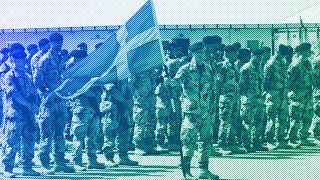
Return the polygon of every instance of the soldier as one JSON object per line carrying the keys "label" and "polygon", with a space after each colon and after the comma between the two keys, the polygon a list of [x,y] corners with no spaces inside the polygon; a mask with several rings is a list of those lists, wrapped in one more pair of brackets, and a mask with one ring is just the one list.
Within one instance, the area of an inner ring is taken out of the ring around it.
{"label": "soldier", "polygon": [[38,46],[35,44],[31,44],[29,45],[28,45],[27,49],[29,54],[27,58],[27,62],[26,66],[30,74],[32,73],[31,66],[31,60],[34,55],[38,52]]}
{"label": "soldier", "polygon": [[157,154],[161,153],[157,151],[154,146],[155,139],[154,126],[155,117],[153,117],[155,114],[154,92],[152,79],[151,78],[152,74],[151,71],[147,71],[132,77],[133,91],[133,98],[134,102],[133,111],[133,119],[135,124],[134,131],[133,142],[135,145],[135,154],[140,155],[147,155]]}
{"label": "soldier", "polygon": [[87,169],[104,169],[105,165],[97,162],[96,147],[96,142],[95,142],[99,128],[100,122],[99,116],[100,112],[99,109],[99,105],[100,97],[98,101],[98,99],[101,95],[101,87],[97,86],[93,86],[88,90],[84,93],[80,95],[73,100],[73,105],[72,109],[73,113],[71,125],[71,133],[73,136],[73,161],[75,165],[75,169],[79,171],[83,171],[86,169],[83,164],[82,157],[82,151],[84,140],[86,143],[86,151],[88,159]]}
{"label": "soldier", "polygon": [[139,163],[130,159],[128,155],[128,151],[130,143],[130,132],[134,125],[133,123],[132,116],[133,101],[132,98],[132,89],[130,86],[130,82],[128,79],[124,79],[113,84],[108,84],[104,86],[103,92],[101,96],[100,111],[102,114],[102,119],[104,139],[104,144],[102,150],[107,160],[106,165],[109,167],[117,167],[118,165],[114,160],[114,150],[116,143],[116,137],[118,137],[117,145],[117,149],[119,156],[119,165],[128,165],[135,166]]}
{"label": "soldier", "polygon": [[16,153],[17,153],[20,147],[20,139],[21,141],[22,163],[23,167],[22,176],[40,176],[40,173],[32,169],[32,160],[34,157],[35,135],[36,127],[34,118],[38,108],[37,105],[37,92],[32,82],[31,77],[27,74],[25,69],[26,59],[26,53],[21,49],[22,45],[17,43],[10,46],[10,63],[12,67],[4,76],[2,82],[2,87],[4,91],[3,96],[3,120],[4,120],[2,129],[3,133],[2,152],[2,161],[4,168],[3,176],[9,178],[15,177],[13,171]]}
{"label": "soldier", "polygon": [[314,112],[313,121],[312,125],[310,129],[312,131],[315,138],[318,143],[320,142],[320,56],[318,56],[314,59],[313,64],[313,92]]}
{"label": "soldier", "polygon": [[239,49],[238,52],[238,59],[236,63],[238,69],[240,70],[242,66],[250,61],[251,57],[251,52],[247,49]]}
{"label": "soldier", "polygon": [[[41,101],[40,109],[38,117],[38,121],[40,129],[40,149],[39,156],[44,172],[47,173],[62,172],[71,173],[76,172],[74,168],[66,165],[64,156],[65,154],[65,143],[64,134],[63,134],[67,120],[66,101],[60,98],[53,92],[61,83],[61,74],[59,66],[61,59],[59,52],[61,49],[63,42],[63,36],[59,33],[52,33],[49,38],[51,47],[49,51],[43,56],[40,59],[33,75],[33,80],[37,88],[40,95]],[[51,150],[51,146],[54,139],[54,156],[55,166],[52,170],[50,166],[50,161],[49,154]]]}
{"label": "soldier", "polygon": [[288,95],[289,99],[289,108],[290,128],[288,132],[288,137],[291,142],[296,142],[294,141],[300,140],[299,145],[306,146],[312,146],[317,145],[307,139],[311,134],[308,132],[312,122],[313,113],[312,92],[313,91],[312,86],[313,79],[312,74],[312,66],[310,62],[311,50],[311,43],[301,43],[296,49],[297,53],[293,60],[288,69],[289,81],[289,91]]}
{"label": "soldier", "polygon": [[224,48],[225,52],[225,60],[217,65],[218,66],[217,74],[218,72],[217,81],[218,85],[217,85],[220,96],[219,97],[219,116],[220,122],[218,138],[218,145],[224,150],[228,150],[234,153],[246,153],[245,149],[237,144],[236,131],[241,125],[238,119],[240,112],[238,103],[240,102],[239,98],[239,72],[236,67],[235,63],[237,59],[237,52],[235,46],[229,45]]}
{"label": "soldier", "polygon": [[262,146],[261,139],[261,132],[262,118],[261,114],[263,114],[264,108],[264,102],[262,94],[262,74],[260,71],[260,67],[262,52],[263,51],[259,49],[257,49],[252,51],[252,56],[249,62],[242,66],[240,70],[240,83],[241,107],[240,114],[243,126],[242,139],[245,148],[247,152],[262,151],[267,151],[268,149]]}
{"label": "soldier", "polygon": [[[2,56],[0,59],[0,82],[2,81],[3,77],[5,74],[10,68],[6,61],[8,60],[9,56],[9,49],[7,48],[2,48],[0,51],[0,52]],[[0,103],[0,128],[2,124],[3,110],[3,106],[2,99],[3,98],[1,98]],[[1,96],[2,97],[3,93],[3,91],[1,87],[0,88],[0,98]],[[0,143],[0,148],[1,146],[1,141]]]}
{"label": "soldier", "polygon": [[209,162],[209,158],[211,151],[212,125],[211,118],[214,105],[214,95],[212,91],[214,90],[215,83],[212,70],[209,62],[205,61],[202,41],[189,46],[189,49],[193,57],[190,63],[182,66],[179,70],[171,83],[178,86],[182,83],[182,103],[183,121],[181,127],[181,138],[183,154],[183,158],[182,167],[185,173],[185,179],[192,179],[193,177],[190,171],[190,164],[196,148],[198,145],[198,158],[200,170],[200,175],[195,179],[220,179],[217,175],[212,174],[208,169]]}
{"label": "soldier", "polygon": [[156,134],[157,147],[158,151],[159,149],[163,150],[167,148],[166,143],[168,140],[169,133],[171,133],[168,127],[169,122],[173,120],[170,119],[170,113],[172,109],[171,104],[170,96],[171,97],[169,89],[168,82],[169,82],[167,78],[162,76],[160,76],[156,79],[156,83],[157,85],[155,90],[156,100],[156,108],[157,126],[155,134]]}
{"label": "soldier", "polygon": [[[286,135],[287,117],[288,112],[287,105],[288,105],[286,96],[288,91],[287,86],[286,66],[285,63],[284,58],[287,53],[287,46],[280,44],[276,55],[271,58],[267,63],[264,68],[264,85],[263,83],[265,94],[266,92],[265,98],[266,112],[267,118],[266,135],[266,139],[268,143],[268,149],[290,149],[294,147],[290,144],[285,140]],[[274,137],[276,140],[276,144],[274,147]]]}
{"label": "soldier", "polygon": [[48,39],[46,38],[41,39],[38,43],[39,49],[39,50],[35,55],[34,54],[30,61],[32,74],[36,73],[35,72],[36,67],[39,60],[50,48],[50,44]]}

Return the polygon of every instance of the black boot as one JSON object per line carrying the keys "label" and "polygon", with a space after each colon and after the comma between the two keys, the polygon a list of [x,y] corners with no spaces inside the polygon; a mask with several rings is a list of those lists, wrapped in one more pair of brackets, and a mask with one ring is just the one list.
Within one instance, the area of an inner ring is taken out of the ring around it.
{"label": "black boot", "polygon": [[184,162],[181,166],[182,170],[184,173],[182,175],[182,179],[185,180],[190,180],[194,179],[194,177],[191,173],[191,157],[184,157],[183,160],[184,158]]}
{"label": "black boot", "polygon": [[219,176],[211,173],[208,169],[208,163],[210,162],[203,162],[199,163],[200,172],[198,176],[197,175],[196,179],[206,179],[215,180],[219,180]]}

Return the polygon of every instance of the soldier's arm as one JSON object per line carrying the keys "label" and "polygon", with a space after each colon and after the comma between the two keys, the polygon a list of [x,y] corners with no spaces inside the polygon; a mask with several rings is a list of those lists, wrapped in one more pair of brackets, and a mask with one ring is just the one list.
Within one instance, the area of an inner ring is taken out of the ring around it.
{"label": "soldier's arm", "polygon": [[9,78],[5,78],[3,84],[4,82],[4,93],[8,94],[6,95],[12,97],[14,101],[15,101],[21,105],[24,106],[28,108],[30,108],[31,104],[17,91],[17,87],[12,77],[7,77]]}
{"label": "soldier's arm", "polygon": [[101,96],[101,100],[99,108],[100,110],[100,112],[104,113],[111,108],[111,104],[107,99],[108,94],[107,94],[106,90],[104,90]]}
{"label": "soldier's arm", "polygon": [[274,81],[274,78],[272,72],[272,67],[268,64],[266,64],[264,68],[263,81],[263,89],[267,91],[270,90],[270,89],[272,85],[272,81]]}
{"label": "soldier's arm", "polygon": [[289,90],[294,90],[296,87],[296,83],[299,78],[299,76],[301,72],[300,72],[298,67],[296,66],[290,66],[288,69],[287,74],[288,72],[288,86]]}
{"label": "soldier's arm", "polygon": [[33,75],[33,81],[38,90],[42,91],[40,92],[45,92],[46,90],[45,80],[44,73],[46,71],[48,63],[48,59],[46,58],[41,58],[38,63],[38,65],[36,69],[35,68],[35,73]]}
{"label": "soldier's arm", "polygon": [[178,71],[175,76],[175,77],[171,79],[170,84],[170,85],[174,87],[178,86],[182,86],[181,85],[185,77],[185,73],[186,69],[185,71],[185,66],[182,66]]}
{"label": "soldier's arm", "polygon": [[239,82],[240,94],[244,94],[243,95],[247,93],[248,87],[249,82],[247,81],[250,81],[249,73],[248,69],[245,69],[241,68],[240,73],[240,78]]}

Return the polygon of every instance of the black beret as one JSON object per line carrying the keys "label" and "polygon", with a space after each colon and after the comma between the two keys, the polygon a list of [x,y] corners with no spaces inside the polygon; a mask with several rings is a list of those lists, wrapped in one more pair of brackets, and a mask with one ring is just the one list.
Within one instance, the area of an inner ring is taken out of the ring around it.
{"label": "black beret", "polygon": [[250,50],[243,48],[245,49],[239,49],[238,52],[239,56],[251,55],[250,54]]}
{"label": "black beret", "polygon": [[87,56],[87,52],[83,50],[73,50],[72,52],[71,50],[70,56],[77,58],[83,58]]}
{"label": "black beret", "polygon": [[101,42],[95,45],[95,49],[99,48],[102,44],[103,46],[103,42]]}
{"label": "black beret", "polygon": [[64,49],[63,48],[60,52],[61,55],[68,55],[69,54],[68,50]]}
{"label": "black beret", "polygon": [[296,51],[301,52],[302,51],[306,51],[311,49],[311,44],[309,43],[304,43],[300,44],[300,45],[296,47]]}
{"label": "black beret", "polygon": [[191,53],[199,51],[203,49],[204,47],[203,43],[202,42],[198,42],[196,43],[195,43],[190,46],[189,45],[189,49]]}
{"label": "black beret", "polygon": [[236,46],[232,45],[228,45],[224,47],[224,51],[227,52],[236,52],[238,50]]}
{"label": "black beret", "polygon": [[27,46],[27,50],[30,51],[33,49],[35,49],[39,47],[35,44],[31,44]]}
{"label": "black beret", "polygon": [[241,43],[237,42],[233,43],[233,45],[234,46],[239,50],[241,47]]}
{"label": "black beret", "polygon": [[269,47],[264,46],[260,48],[264,53],[267,52],[271,52],[271,48]]}
{"label": "black beret", "polygon": [[202,41],[203,44],[208,44],[221,43],[222,42],[222,38],[219,36],[215,36],[217,35],[213,36],[205,36]]}
{"label": "black beret", "polygon": [[19,43],[14,43],[10,45],[10,51],[9,49],[10,53],[10,54],[15,51],[17,50],[21,50],[24,51],[25,49],[23,45]]}
{"label": "black beret", "polygon": [[83,47],[87,48],[87,44],[85,43],[81,43],[77,45],[77,48]]}
{"label": "black beret", "polygon": [[57,32],[53,33],[49,36],[49,40],[52,42],[56,42],[63,41],[63,36],[59,33],[55,33]]}
{"label": "black beret", "polygon": [[38,42],[38,46],[41,47],[43,47],[47,45],[47,43],[48,45],[50,41],[48,40],[50,39],[44,38],[42,39]]}
{"label": "black beret", "polygon": [[16,50],[12,52],[10,52],[10,55],[15,59],[21,59],[26,58],[27,54],[22,50],[18,49],[19,50]]}
{"label": "black beret", "polygon": [[252,52],[253,55],[258,56],[263,54],[265,52],[263,50],[259,49],[253,49]]}
{"label": "black beret", "polygon": [[286,55],[288,54],[288,50],[286,45],[280,44],[278,48],[278,50],[281,54]]}
{"label": "black beret", "polygon": [[5,54],[9,53],[9,48],[2,48],[0,51],[1,54]]}

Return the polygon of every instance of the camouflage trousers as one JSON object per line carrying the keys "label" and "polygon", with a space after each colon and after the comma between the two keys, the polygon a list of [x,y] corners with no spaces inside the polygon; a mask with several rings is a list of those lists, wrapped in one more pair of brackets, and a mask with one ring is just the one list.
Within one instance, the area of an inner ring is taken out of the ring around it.
{"label": "camouflage trousers", "polygon": [[237,141],[236,136],[236,131],[241,125],[238,120],[239,116],[238,115],[239,111],[238,106],[238,102],[235,98],[235,97],[224,96],[220,96],[219,101],[219,115],[220,121],[218,137],[218,143],[220,147],[232,146],[236,145]]}
{"label": "camouflage trousers", "polygon": [[287,102],[283,93],[283,91],[272,91],[267,93],[265,98],[266,111],[267,121],[265,133],[266,137],[266,140],[271,143],[275,139],[280,142],[285,140],[286,136],[287,122],[288,118],[288,106]]}
{"label": "camouflage trousers", "polygon": [[156,145],[155,141],[155,137],[156,121],[155,109],[151,104],[147,105],[139,105],[135,104],[133,110],[133,120],[135,124],[134,129],[133,142],[136,148],[141,149],[146,149],[144,150],[151,148]]}
{"label": "camouflage trousers", "polygon": [[262,99],[256,97],[248,96],[242,96],[241,98],[241,102],[240,115],[242,122],[242,141],[244,145],[249,145],[254,142],[260,141],[261,137],[262,137],[261,132],[262,134],[262,123],[265,107],[262,101]]}
{"label": "camouflage trousers", "polygon": [[124,109],[119,110],[121,111],[113,110],[109,111],[105,113],[102,119],[103,128],[104,142],[102,149],[107,159],[113,159],[114,157],[114,149],[116,146],[119,157],[124,157],[128,156],[128,152],[130,143],[130,133],[133,126],[127,118],[129,118],[124,113]]}
{"label": "camouflage trousers", "polygon": [[168,131],[168,143],[171,144],[179,144],[180,139],[179,135],[180,136],[178,132],[179,132],[181,127],[182,117],[181,102],[179,98],[175,99],[171,99],[172,109],[170,112],[168,126],[169,124]]}
{"label": "camouflage trousers", "polygon": [[320,139],[320,89],[316,89],[315,91],[314,89],[313,100],[314,104],[313,106],[314,112],[313,121],[310,129],[312,132],[315,138]]}
{"label": "camouflage trousers", "polygon": [[30,130],[29,126],[26,124],[24,119],[18,118],[5,118],[2,125],[1,139],[2,143],[2,162],[6,169],[12,170],[14,166],[16,153],[20,150],[21,154],[22,163],[23,167],[28,168],[32,167],[32,160],[34,157],[35,135],[35,131]]}
{"label": "camouflage trousers", "polygon": [[94,161],[97,159],[96,152],[96,139],[98,134],[100,122],[100,120],[96,113],[92,110],[86,110],[88,109],[84,110],[79,113],[73,113],[71,125],[71,133],[73,136],[73,151],[72,155],[73,157],[73,161],[77,163],[82,164],[82,149],[84,145],[84,141],[85,142],[86,148],[86,152],[89,159],[89,161]]}
{"label": "camouflage trousers", "polygon": [[198,152],[198,160],[200,165],[203,164],[208,163],[209,158],[211,151],[212,126],[212,121],[206,118],[210,118],[209,114],[204,120],[201,116],[203,115],[192,114],[188,113],[184,113],[183,115],[183,119],[181,127],[181,132],[180,136],[182,145],[183,155],[185,157],[190,157],[192,158],[196,149]]}
{"label": "camouflage trousers", "polygon": [[50,159],[49,155],[52,147],[52,143],[54,142],[54,154],[55,162],[58,164],[64,163],[65,159],[64,160],[65,150],[65,144],[64,131],[67,120],[67,112],[66,105],[65,101],[60,99],[56,99],[53,101],[45,101],[45,99],[42,99],[38,116],[37,120],[39,125],[40,131],[40,145],[39,143],[40,149],[39,156],[42,162],[49,163]]}
{"label": "camouflage trousers", "polygon": [[314,115],[312,98],[304,97],[303,98],[295,99],[290,98],[289,101],[289,111],[290,127],[288,133],[288,139],[293,140],[301,139],[305,139],[309,137],[310,135],[309,130],[311,126],[312,122],[313,115]]}
{"label": "camouflage trousers", "polygon": [[169,114],[170,116],[170,109],[163,109],[157,108],[156,110],[157,124],[155,133],[156,139],[158,145],[164,145],[168,138],[170,132],[168,128],[168,124],[169,124],[171,120]]}

